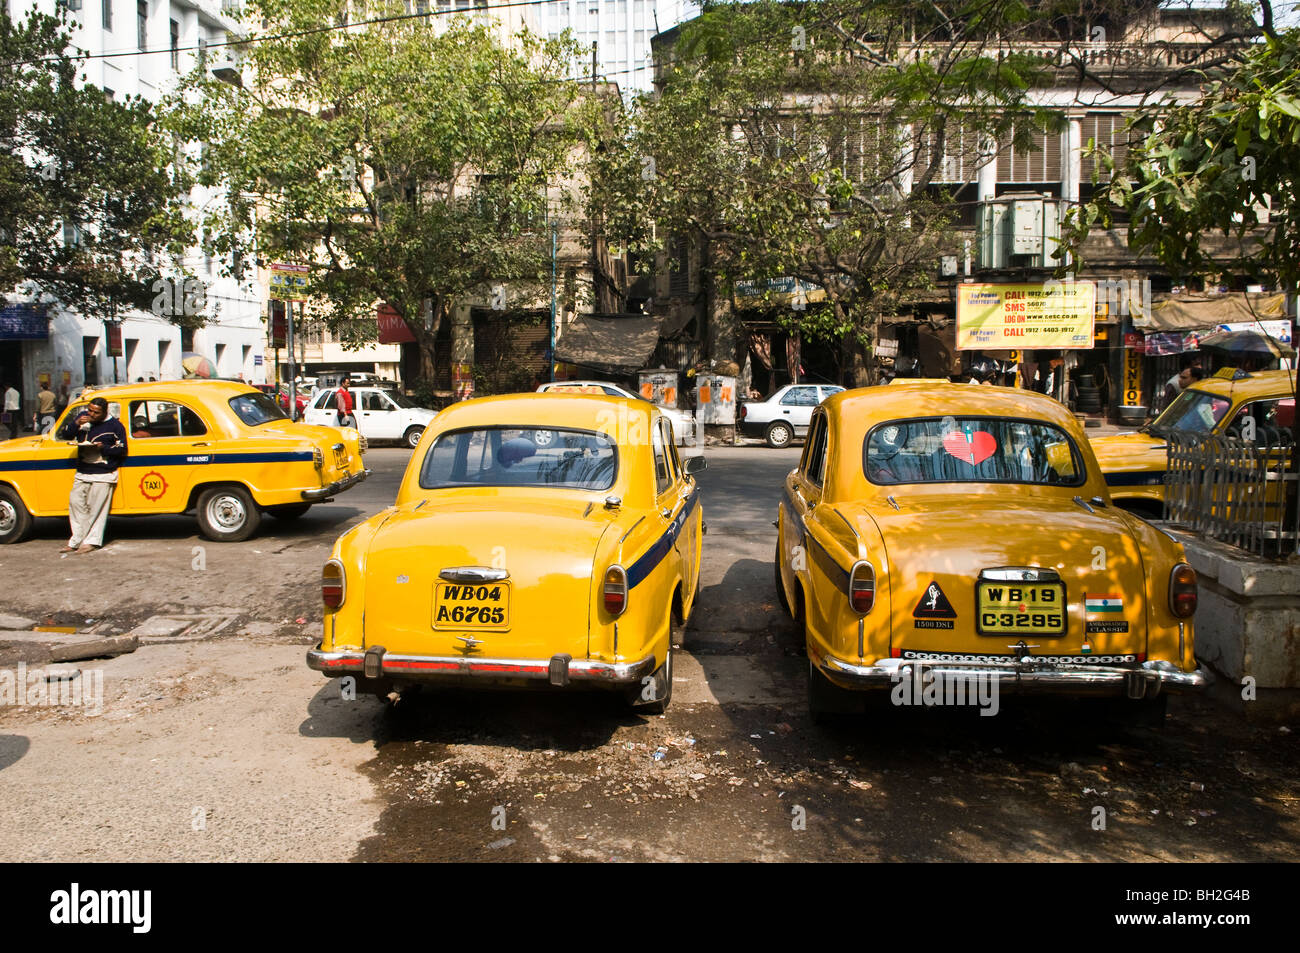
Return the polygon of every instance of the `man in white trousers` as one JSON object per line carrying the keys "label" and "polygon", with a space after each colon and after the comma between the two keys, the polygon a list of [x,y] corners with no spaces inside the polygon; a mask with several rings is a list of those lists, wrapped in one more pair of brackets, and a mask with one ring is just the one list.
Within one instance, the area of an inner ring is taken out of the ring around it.
{"label": "man in white trousers", "polygon": [[83,554],[92,552],[101,547],[107,518],[120,466],[128,452],[126,433],[120,422],[109,415],[107,401],[103,398],[94,398],[76,420],[79,452],[69,506],[69,514],[72,536],[60,552]]}

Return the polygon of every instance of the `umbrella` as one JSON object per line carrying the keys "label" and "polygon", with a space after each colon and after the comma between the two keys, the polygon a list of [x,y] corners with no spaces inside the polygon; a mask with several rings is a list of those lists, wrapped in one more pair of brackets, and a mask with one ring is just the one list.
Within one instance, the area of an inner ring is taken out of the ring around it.
{"label": "umbrella", "polygon": [[1259,330],[1250,329],[1233,331],[1216,331],[1199,339],[1199,348],[1216,350],[1233,356],[1245,357],[1277,358],[1294,356],[1296,352],[1293,347],[1278,341]]}
{"label": "umbrella", "polygon": [[216,376],[216,370],[213,364],[204,356],[191,352],[187,352],[182,355],[182,370],[185,378],[211,378]]}

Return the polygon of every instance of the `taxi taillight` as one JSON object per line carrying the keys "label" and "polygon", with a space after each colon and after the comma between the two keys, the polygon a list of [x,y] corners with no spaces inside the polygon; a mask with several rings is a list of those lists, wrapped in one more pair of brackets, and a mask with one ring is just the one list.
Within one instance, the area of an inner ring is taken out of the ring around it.
{"label": "taxi taillight", "polygon": [[603,598],[605,610],[615,617],[621,615],[626,608],[627,598],[627,582],[626,573],[621,566],[613,565],[605,572],[603,583]]}
{"label": "taxi taillight", "polygon": [[875,590],[875,577],[874,568],[868,561],[859,561],[852,567],[849,577],[849,598],[851,606],[855,611],[864,614],[869,613],[874,604]]}
{"label": "taxi taillight", "polygon": [[325,606],[332,610],[338,609],[343,603],[345,596],[345,574],[343,565],[340,561],[333,559],[327,561],[322,571],[321,583],[322,597]]}
{"label": "taxi taillight", "polygon": [[1197,607],[1197,583],[1195,571],[1187,563],[1181,563],[1174,567],[1170,577],[1169,600],[1171,611],[1177,618],[1188,618],[1194,615]]}

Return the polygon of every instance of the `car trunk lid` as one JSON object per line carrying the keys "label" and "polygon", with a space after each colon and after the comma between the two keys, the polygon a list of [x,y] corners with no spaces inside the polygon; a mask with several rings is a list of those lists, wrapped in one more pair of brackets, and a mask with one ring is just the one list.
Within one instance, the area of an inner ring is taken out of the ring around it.
{"label": "car trunk lid", "polygon": [[588,501],[570,498],[550,504],[532,500],[520,507],[499,499],[470,498],[463,492],[447,491],[443,500],[425,500],[399,507],[374,536],[366,558],[365,645],[382,645],[389,653],[482,658],[545,659],[560,653],[587,658],[594,555],[610,520],[601,509],[587,518]]}
{"label": "car trunk lid", "polygon": [[894,493],[899,509],[874,510],[872,514],[882,533],[891,569],[891,648],[895,656],[912,652],[965,653],[979,655],[1023,654],[1022,641],[1033,655],[1107,656],[1145,652],[1145,584],[1139,549],[1120,516],[1111,509],[1054,496],[1019,503],[1004,498],[965,501],[959,522],[947,508],[911,505],[906,491]]}

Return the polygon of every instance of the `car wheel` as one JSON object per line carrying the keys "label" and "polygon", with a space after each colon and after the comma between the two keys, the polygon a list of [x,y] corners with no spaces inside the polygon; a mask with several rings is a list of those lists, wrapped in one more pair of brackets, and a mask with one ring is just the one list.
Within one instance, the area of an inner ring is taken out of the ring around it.
{"label": "car wheel", "polygon": [[215,541],[234,542],[248,539],[256,530],[260,522],[260,512],[248,491],[243,486],[223,486],[206,489],[199,497],[197,507],[197,516],[201,532],[207,538]]}
{"label": "car wheel", "polygon": [[403,439],[406,446],[412,449],[416,448],[421,438],[424,431],[424,427],[412,426],[406,432]]}
{"label": "car wheel", "polygon": [[789,602],[786,596],[782,580],[781,569],[782,556],[780,543],[778,539],[774,560],[775,584],[778,599],[780,604],[787,614],[791,613]]}
{"label": "car wheel", "polygon": [[554,431],[550,430],[533,430],[531,438],[535,445],[539,447],[548,447],[554,442],[556,435]]}
{"label": "car wheel", "polygon": [[268,507],[266,512],[273,517],[282,520],[295,520],[306,514],[311,507],[312,503],[303,503],[299,504],[286,504]]}
{"label": "car wheel", "polygon": [[[672,693],[673,673],[673,650],[670,646],[664,663],[653,673],[629,691],[628,700],[635,711],[640,714],[663,714],[670,703]],[[647,694],[652,695],[651,700],[646,698]]]}
{"label": "car wheel", "polygon": [[835,716],[842,715],[861,714],[865,712],[865,699],[858,694],[839,687],[831,682],[819,671],[810,657],[808,675],[808,709],[813,722],[817,724],[828,724]]}
{"label": "car wheel", "polygon": [[687,623],[679,620],[676,611],[670,611],[670,643],[672,647],[677,648],[684,647],[686,642],[686,633]]}
{"label": "car wheel", "polygon": [[22,541],[28,534],[32,525],[32,518],[17,492],[7,487],[0,487],[0,544],[16,543]]}
{"label": "car wheel", "polygon": [[770,425],[766,433],[766,441],[769,447],[778,449],[788,447],[794,438],[793,427],[781,420]]}

